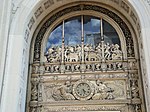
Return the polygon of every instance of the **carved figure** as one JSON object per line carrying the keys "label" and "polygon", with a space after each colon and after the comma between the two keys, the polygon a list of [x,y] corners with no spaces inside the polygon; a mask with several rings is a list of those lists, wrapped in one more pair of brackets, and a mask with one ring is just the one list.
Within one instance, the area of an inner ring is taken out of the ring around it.
{"label": "carved figure", "polygon": [[60,61],[61,57],[61,47],[59,47],[57,46],[56,48],[52,47],[48,49],[47,53],[45,55],[47,59],[48,62],[53,63]]}
{"label": "carved figure", "polygon": [[109,60],[111,55],[110,50],[110,46],[108,42],[105,46],[105,52],[104,50],[105,58],[106,59],[108,59]]}
{"label": "carved figure", "polygon": [[91,70],[91,65],[89,64],[86,65],[86,70]]}
{"label": "carved figure", "polygon": [[[102,54],[104,54],[104,59],[108,60],[112,59],[113,60],[122,59],[122,51],[118,48],[121,47],[117,44],[112,44],[110,45],[109,43],[103,44],[100,43],[96,46],[90,45],[88,44],[84,45],[84,57],[85,61],[100,61],[102,58]],[[65,61],[68,62],[74,62],[81,61],[82,57],[81,52],[82,54],[82,50],[81,45],[78,45],[74,46],[65,46],[64,55]],[[60,61],[61,60],[62,52],[61,53],[62,49],[62,48],[58,46],[57,47],[53,47],[49,48],[47,52],[45,54],[47,61],[51,63],[55,63]]]}
{"label": "carved figure", "polygon": [[122,59],[122,52],[123,51],[119,50],[119,45],[117,44],[115,44],[112,50],[112,59]]}
{"label": "carved figure", "polygon": [[107,98],[108,94],[106,89],[108,88],[104,83],[99,80],[97,80],[96,85],[97,83],[95,90],[95,95],[91,98],[94,100],[103,100]]}
{"label": "carved figure", "polygon": [[36,112],[37,108],[36,110],[36,107],[32,107],[31,110],[31,112]]}
{"label": "carved figure", "polygon": [[34,82],[33,87],[31,91],[31,99],[34,100],[32,101],[37,100],[38,96],[37,84],[35,83]]}
{"label": "carved figure", "polygon": [[96,48],[97,54],[99,57],[100,58],[102,58],[102,52],[101,45],[100,42]]}
{"label": "carved figure", "polygon": [[80,64],[79,66],[78,64],[74,66],[75,70],[80,70]]}
{"label": "carved figure", "polygon": [[58,87],[54,87],[53,90],[54,91],[52,96],[56,101],[63,100],[75,100],[75,98],[72,94],[72,85],[70,81],[66,81],[65,85],[63,85]]}
{"label": "carved figure", "polygon": [[52,97],[55,99],[53,100],[59,101],[60,100],[64,100],[64,99],[61,94],[60,89],[61,86],[57,87],[55,87],[53,88],[53,92]]}
{"label": "carved figure", "polygon": [[62,97],[66,100],[75,100],[75,98],[72,94],[72,86],[70,81],[66,81],[65,85],[63,85],[60,89],[60,93],[61,91]]}
{"label": "carved figure", "polygon": [[88,55],[88,61],[99,61],[100,59],[98,55],[96,54],[98,53],[93,52],[89,52]]}
{"label": "carved figure", "polygon": [[79,57],[78,58],[78,53],[70,53],[66,56],[67,60],[67,61],[71,62],[75,62],[73,61],[77,62]]}
{"label": "carved figure", "polygon": [[73,53],[75,50],[76,49],[72,46],[68,46],[68,50]]}
{"label": "carved figure", "polygon": [[75,49],[75,50],[78,55],[79,60],[81,61],[81,49],[82,49],[80,45],[77,45]]}

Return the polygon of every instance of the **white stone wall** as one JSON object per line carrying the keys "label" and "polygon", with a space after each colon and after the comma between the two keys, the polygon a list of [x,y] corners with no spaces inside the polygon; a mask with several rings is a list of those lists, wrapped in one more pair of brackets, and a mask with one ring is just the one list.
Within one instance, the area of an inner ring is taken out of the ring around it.
{"label": "white stone wall", "polygon": [[[10,1],[12,0],[2,0],[1,4],[0,5],[0,93],[0,97],[3,96],[0,99],[0,112],[24,112],[25,108],[26,92],[27,84],[27,80],[29,61],[30,44],[34,29],[36,28],[38,24],[42,19],[48,12],[46,11],[40,15],[38,19],[34,22],[34,26],[32,22],[31,25],[33,25],[31,31],[28,26],[31,19],[35,13],[42,2],[42,0],[13,0],[13,2]],[[148,93],[150,93],[150,41],[149,37],[150,33],[150,5],[149,0],[129,0],[129,1],[132,5],[136,11],[140,19],[141,25],[141,32],[142,30],[140,41],[142,41],[141,50],[140,49],[142,65],[144,66],[142,70],[143,74],[144,74],[143,79],[145,90],[145,94],[147,97],[146,101],[147,103],[147,111],[149,112],[150,111],[150,107],[149,103],[150,101],[150,97]],[[72,0],[53,0],[55,1],[54,5],[49,7],[50,11],[53,7],[57,7],[67,2],[65,1],[69,2]],[[104,2],[106,2],[103,0],[98,0]],[[71,1],[75,1],[77,0],[73,0]],[[78,0],[76,1],[80,1],[82,0]]]}
{"label": "white stone wall", "polygon": [[[10,0],[5,0],[7,1],[2,0],[0,6],[0,100],[1,98],[2,92],[4,83],[3,82],[5,73],[6,59],[5,57],[7,57],[7,49],[8,37],[9,33],[10,21],[10,11],[11,11],[10,9],[11,5]],[[1,100],[0,103],[1,105]]]}
{"label": "white stone wall", "polygon": [[140,18],[141,26],[141,37],[140,41],[142,41],[142,45],[140,50],[141,60],[141,65],[143,74],[142,78],[143,76],[143,82],[145,90],[146,100],[148,112],[150,111],[150,93],[149,95],[150,91],[150,37],[149,39],[150,31],[150,1],[148,0],[138,0],[141,2],[137,2],[137,0],[133,0],[129,2],[133,5],[133,6],[138,14],[139,18]]}

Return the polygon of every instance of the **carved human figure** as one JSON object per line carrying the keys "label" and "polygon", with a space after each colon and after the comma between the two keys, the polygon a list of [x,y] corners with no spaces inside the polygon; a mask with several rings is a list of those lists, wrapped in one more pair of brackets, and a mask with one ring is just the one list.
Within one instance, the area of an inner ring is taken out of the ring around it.
{"label": "carved human figure", "polygon": [[66,48],[64,52],[65,61],[68,61],[68,56],[67,58],[68,53],[68,49]]}
{"label": "carved human figure", "polygon": [[56,50],[58,59],[60,59],[62,51],[62,48],[58,46]]}
{"label": "carved human figure", "polygon": [[99,80],[96,81],[95,94],[92,98],[94,100],[102,100],[106,99],[108,95],[107,90],[108,87],[101,81]]}
{"label": "carved human figure", "polygon": [[80,62],[81,60],[81,49],[82,49],[80,45],[77,45],[75,49],[75,50],[78,55]]}
{"label": "carved human figure", "polygon": [[96,48],[97,54],[100,58],[102,57],[102,53],[101,44],[100,42]]}
{"label": "carved human figure", "polygon": [[119,46],[120,45],[116,44],[113,46],[112,53],[112,59],[122,59],[122,52],[123,51],[119,50]]}
{"label": "carved human figure", "polygon": [[111,55],[110,51],[110,47],[109,43],[106,43],[105,48],[104,55],[105,53],[105,59],[108,59],[109,60]]}
{"label": "carved human figure", "polygon": [[66,81],[65,84],[58,87],[53,88],[53,92],[54,91],[52,96],[56,101],[63,100],[75,100],[75,98],[72,94],[72,85],[70,81]]}
{"label": "carved human figure", "polygon": [[52,47],[48,49],[48,50],[45,54],[46,57],[48,62],[53,63],[54,62],[58,62],[60,60],[61,52],[60,53],[61,47],[53,47],[52,45]]}
{"label": "carved human figure", "polygon": [[90,49],[89,50],[89,45],[87,43],[84,47],[84,55],[85,61],[88,61],[88,56]]}
{"label": "carved human figure", "polygon": [[68,46],[68,50],[73,53],[75,50],[76,49],[72,46]]}
{"label": "carved human figure", "polygon": [[[66,46],[68,47],[65,47],[64,55],[65,57],[65,61],[68,62],[77,62],[79,59],[79,53],[75,52],[75,47],[71,46]],[[81,52],[81,51],[80,50],[80,52]]]}
{"label": "carved human figure", "polygon": [[52,97],[55,99],[53,100],[59,101],[60,100],[64,100],[64,99],[61,94],[60,90],[61,86],[57,86],[59,87],[55,87],[53,88],[53,92]]}
{"label": "carved human figure", "polygon": [[61,94],[65,101],[66,100],[74,100],[75,98],[72,94],[72,85],[70,81],[66,81],[65,85],[62,85],[60,89]]}

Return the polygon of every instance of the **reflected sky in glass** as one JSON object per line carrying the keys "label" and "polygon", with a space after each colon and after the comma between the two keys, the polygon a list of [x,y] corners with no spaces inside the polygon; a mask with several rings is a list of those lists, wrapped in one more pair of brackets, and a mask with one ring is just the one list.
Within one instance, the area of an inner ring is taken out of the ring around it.
{"label": "reflected sky in glass", "polygon": [[100,20],[101,19],[90,16],[84,16],[84,44],[89,44],[94,45],[98,43],[99,41],[100,43]]}
{"label": "reflected sky in glass", "polygon": [[111,27],[113,26],[109,24],[109,23],[104,20],[103,21],[104,36],[104,40],[106,44],[107,42],[111,44],[116,44],[120,45],[120,40],[118,35],[115,29],[113,28],[115,27]]}
{"label": "reflected sky in glass", "polygon": [[[92,17],[94,16],[82,16],[84,17],[83,20],[84,39],[84,43],[85,45],[89,44],[95,46],[99,43],[100,43],[101,39],[100,34],[101,36],[101,32],[100,30],[101,26],[101,22],[100,18]],[[64,30],[65,37],[64,38],[66,47],[67,46],[72,46],[81,45],[81,39],[82,31],[81,26],[82,28],[81,21],[81,16],[77,16],[66,20],[65,19]],[[104,20],[103,21],[103,27],[104,39],[105,43],[115,44],[119,44],[120,46],[120,40],[118,35],[114,27]],[[61,48],[62,42],[62,31],[63,33],[62,23],[61,23],[51,32],[49,37],[48,40],[46,47],[46,52],[48,49],[49,48],[55,46],[60,46]]]}
{"label": "reflected sky in glass", "polygon": [[49,36],[46,48],[46,50],[51,47],[54,46],[61,46],[62,44],[62,24],[59,24],[50,34],[50,36]]}
{"label": "reflected sky in glass", "polygon": [[81,16],[76,16],[78,17],[74,17],[65,21],[64,31],[65,33],[65,39],[64,37],[65,41],[65,45],[75,46],[76,45],[81,44]]}

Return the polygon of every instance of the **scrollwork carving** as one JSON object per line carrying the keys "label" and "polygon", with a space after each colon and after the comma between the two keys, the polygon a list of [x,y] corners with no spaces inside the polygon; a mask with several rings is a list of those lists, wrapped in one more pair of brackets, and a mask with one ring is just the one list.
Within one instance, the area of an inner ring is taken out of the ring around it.
{"label": "scrollwork carving", "polygon": [[31,90],[31,100],[33,101],[37,101],[38,97],[38,93],[37,84],[35,83],[33,83],[33,86]]}
{"label": "scrollwork carving", "polygon": [[32,81],[31,84],[32,82],[31,91],[31,101],[38,101],[38,90],[39,78],[32,78],[31,81]]}

